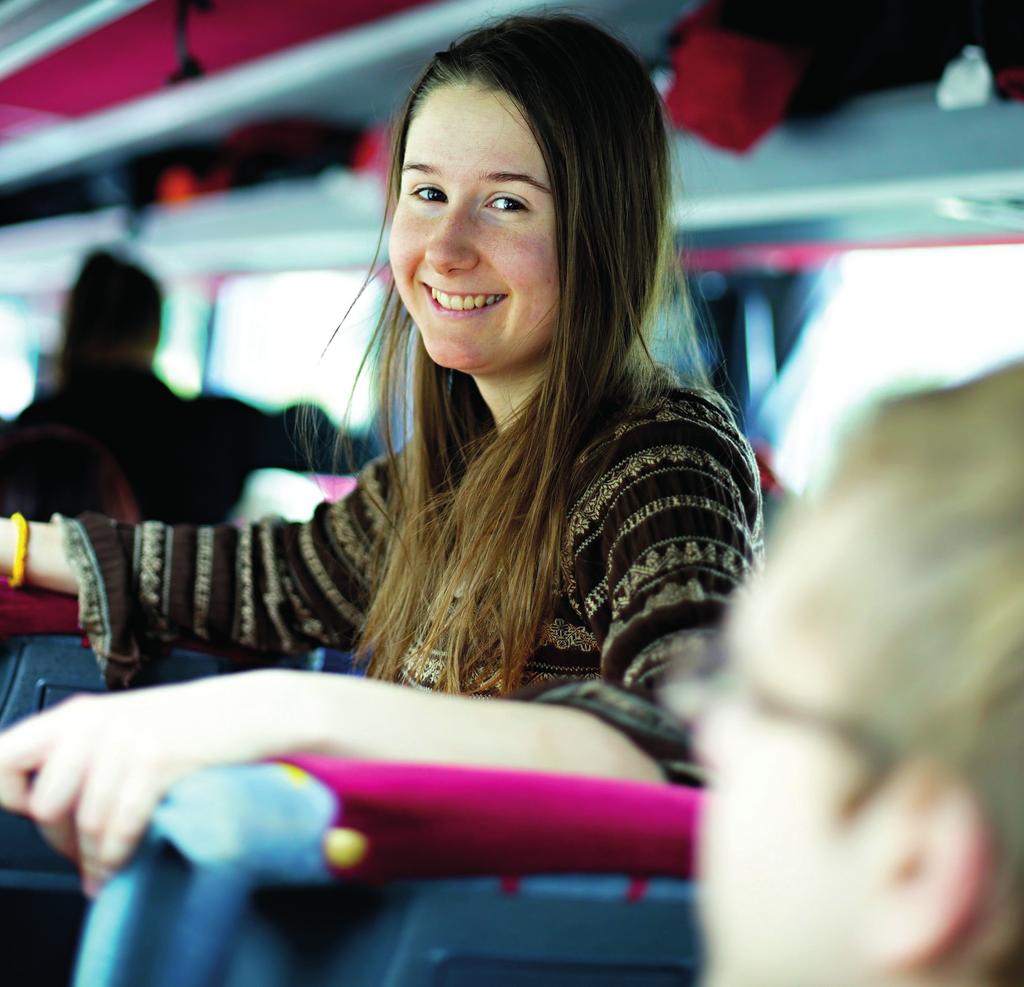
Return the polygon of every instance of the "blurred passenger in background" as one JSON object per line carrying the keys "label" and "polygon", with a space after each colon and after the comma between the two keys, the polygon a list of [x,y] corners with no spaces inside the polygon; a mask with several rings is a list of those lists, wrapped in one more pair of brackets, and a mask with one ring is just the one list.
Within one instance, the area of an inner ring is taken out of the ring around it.
{"label": "blurred passenger in background", "polygon": [[[754,585],[734,614],[727,637],[740,689],[713,707],[705,722],[704,745],[714,781],[702,853],[711,966],[708,982],[716,987],[781,987],[1024,984],[1024,502],[1024,364],[962,386],[898,400],[886,407],[851,441],[823,499],[782,531],[764,580]],[[691,687],[682,682],[674,694],[684,706]]]}
{"label": "blurred passenger in background", "polygon": [[[295,408],[273,417],[231,397],[178,398],[152,371],[153,359],[160,339],[162,298],[160,286],[143,268],[101,251],[87,257],[66,304],[58,392],[29,406],[17,420],[16,428],[59,423],[90,435],[109,450],[126,475],[143,516],[178,522],[213,523],[223,521],[239,498],[248,473],[267,466],[304,470],[309,464],[293,442]],[[330,422],[319,412],[318,434],[334,434]]]}
{"label": "blurred passenger in background", "polygon": [[18,428],[0,436],[0,514],[7,516],[17,511],[31,521],[47,521],[55,513],[73,516],[86,511],[99,511],[120,521],[134,523],[143,519],[128,480],[117,462],[106,448],[91,437],[64,426],[54,425]]}

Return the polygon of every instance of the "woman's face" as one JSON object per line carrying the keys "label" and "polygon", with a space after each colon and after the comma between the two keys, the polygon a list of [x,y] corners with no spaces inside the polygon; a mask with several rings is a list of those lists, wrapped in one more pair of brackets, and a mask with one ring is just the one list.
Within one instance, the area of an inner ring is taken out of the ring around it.
{"label": "woman's face", "polygon": [[425,97],[408,130],[400,191],[390,236],[390,261],[398,291],[421,334],[427,352],[436,364],[472,375],[497,418],[501,405],[514,407],[530,392],[545,364],[559,305],[554,203],[542,154],[519,110],[503,95],[477,88],[445,86]]}

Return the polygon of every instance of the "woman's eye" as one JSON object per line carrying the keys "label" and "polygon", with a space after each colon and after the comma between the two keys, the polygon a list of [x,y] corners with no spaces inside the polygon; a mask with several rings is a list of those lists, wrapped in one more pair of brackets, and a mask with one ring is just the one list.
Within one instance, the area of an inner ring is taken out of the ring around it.
{"label": "woman's eye", "polygon": [[525,209],[525,206],[519,201],[507,196],[500,196],[493,199],[491,205],[495,207],[500,211],[517,211]]}
{"label": "woman's eye", "polygon": [[444,193],[438,189],[433,187],[424,187],[414,190],[412,193],[413,196],[427,202],[441,202],[445,201]]}

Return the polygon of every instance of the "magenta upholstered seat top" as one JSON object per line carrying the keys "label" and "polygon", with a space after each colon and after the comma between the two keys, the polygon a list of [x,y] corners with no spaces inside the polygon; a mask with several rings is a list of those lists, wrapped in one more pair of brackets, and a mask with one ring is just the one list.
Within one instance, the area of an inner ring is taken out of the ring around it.
{"label": "magenta upholstered seat top", "polygon": [[511,877],[531,874],[596,873],[689,878],[693,873],[694,839],[702,792],[679,786],[520,771],[363,761],[308,756],[286,759],[329,786],[340,797],[336,826],[354,830],[367,837],[367,853],[357,865],[335,869],[339,876],[373,880],[491,874]]}
{"label": "magenta upholstered seat top", "polygon": [[[26,586],[11,590],[7,577],[0,577],[0,641],[17,636],[54,635],[82,635],[79,620],[79,605],[77,597]],[[273,663],[273,657],[241,647],[230,645],[220,646],[192,637],[183,637],[176,643],[179,647],[221,656],[255,665]],[[89,647],[89,643],[83,635],[83,647]]]}
{"label": "magenta upholstered seat top", "polygon": [[11,589],[6,578],[0,578],[0,640],[19,635],[50,634],[79,634],[78,611],[78,600],[73,597],[27,587]]}

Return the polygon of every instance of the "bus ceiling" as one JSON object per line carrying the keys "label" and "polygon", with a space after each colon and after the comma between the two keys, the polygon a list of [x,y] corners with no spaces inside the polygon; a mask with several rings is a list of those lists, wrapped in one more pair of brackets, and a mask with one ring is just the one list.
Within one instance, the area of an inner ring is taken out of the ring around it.
{"label": "bus ceiling", "polygon": [[[536,3],[493,0],[281,3],[276,0],[23,0],[0,8],[0,290],[29,290],[64,283],[82,249],[131,237],[140,253],[164,274],[366,265],[376,250],[383,193],[380,178],[381,128],[406,90],[416,66],[468,26],[486,17],[530,11]],[[1024,234],[1024,105],[997,92],[977,54],[967,27],[942,75],[943,52],[923,51],[893,86],[837,100],[814,72],[815,51],[807,50],[811,70],[797,99],[804,107],[837,102],[825,112],[790,114],[740,154],[686,129],[675,130],[681,182],[675,212],[681,246],[695,266],[798,265],[851,246],[1020,241]],[[744,20],[760,45],[794,30],[794,11],[806,10],[804,29],[813,34],[813,3],[765,4],[742,0],[581,0],[561,6],[610,24],[646,58],[669,101],[678,103],[682,46],[691,44],[690,58],[715,56],[708,39]],[[253,164],[269,143],[280,153],[272,168]],[[919,0],[900,0],[912,15]]]}

